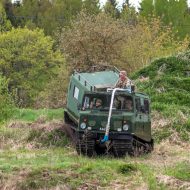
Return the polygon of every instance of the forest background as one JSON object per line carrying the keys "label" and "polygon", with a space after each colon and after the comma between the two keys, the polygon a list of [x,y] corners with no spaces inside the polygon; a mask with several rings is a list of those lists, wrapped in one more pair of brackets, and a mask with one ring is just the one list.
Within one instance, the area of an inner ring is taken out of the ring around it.
{"label": "forest background", "polygon": [[87,69],[94,65],[113,65],[121,69],[126,69],[129,75],[148,65],[157,58],[173,55],[179,52],[185,51],[189,49],[190,21],[190,10],[188,6],[187,0],[172,0],[168,1],[164,0],[155,1],[151,0],[142,0],[138,10],[131,6],[128,0],[124,2],[121,8],[117,9],[117,2],[114,0],[108,0],[102,8],[98,0],[55,0],[51,1],[47,0],[40,1],[36,0],[29,0],[17,1],[14,3],[8,0],[0,0],[0,78],[1,120],[9,118],[12,112],[15,107],[26,108],[26,107],[35,108],[58,108],[64,106],[69,76],[74,69],[83,68]]}

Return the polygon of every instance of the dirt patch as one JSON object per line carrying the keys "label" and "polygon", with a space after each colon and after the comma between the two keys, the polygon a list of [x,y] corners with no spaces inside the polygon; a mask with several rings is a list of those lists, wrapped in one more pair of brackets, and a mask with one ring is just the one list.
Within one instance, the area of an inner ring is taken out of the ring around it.
{"label": "dirt patch", "polygon": [[[5,129],[4,138],[0,138],[0,142],[3,141],[0,145],[1,145],[0,148],[5,148],[16,149],[24,147],[31,150],[32,149],[38,149],[43,147],[56,146],[63,147],[69,145],[70,147],[71,141],[74,145],[75,140],[75,136],[72,129],[71,130],[71,126],[64,124],[64,122],[59,120],[46,121],[45,118],[42,117],[40,118],[34,122],[30,123],[17,121],[12,122],[7,125]],[[72,139],[69,142],[68,138]],[[6,128],[7,128],[12,130],[6,130]]]}
{"label": "dirt patch", "polygon": [[152,127],[154,130],[159,129],[161,129],[168,126],[171,126],[173,122],[171,119],[164,118],[160,113],[154,111],[152,117]]}
{"label": "dirt patch", "polygon": [[171,167],[175,165],[180,162],[184,162],[189,160],[190,156],[189,149],[189,145],[188,145],[185,147],[179,146],[181,145],[176,145],[172,144],[168,141],[164,141],[159,144],[156,144],[153,152],[146,157],[146,158],[142,160],[138,158],[134,161],[136,161],[140,163],[146,164],[152,167],[156,172],[157,173],[164,173],[167,167]]}
{"label": "dirt patch", "polygon": [[185,190],[190,190],[190,182],[185,182],[183,181],[170,176],[164,175],[161,175],[157,176],[157,179],[158,183],[163,184],[171,188],[171,189],[182,190],[187,189]]}
{"label": "dirt patch", "polygon": [[39,118],[39,119],[34,122],[30,123],[26,122],[16,121],[12,122],[7,125],[8,128],[27,128],[37,130],[42,130],[47,132],[51,132],[53,130],[57,129],[61,129],[66,135],[72,139],[74,139],[74,135],[72,129],[71,131],[71,126],[67,124],[64,124],[64,122],[59,120],[48,121],[47,123],[46,118],[42,117]]}
{"label": "dirt patch", "polygon": [[[159,143],[163,141],[169,141],[169,143],[175,145],[179,145],[183,147],[185,147],[189,144],[187,138],[187,136],[190,136],[190,132],[186,131],[184,133],[183,129],[178,129],[172,126],[175,126],[175,121],[170,118],[166,118],[164,117],[159,113],[155,111],[154,110],[152,117],[152,131],[154,139]],[[186,123],[188,118],[181,112],[179,111],[178,115],[179,115],[181,123],[179,124],[182,125]]]}

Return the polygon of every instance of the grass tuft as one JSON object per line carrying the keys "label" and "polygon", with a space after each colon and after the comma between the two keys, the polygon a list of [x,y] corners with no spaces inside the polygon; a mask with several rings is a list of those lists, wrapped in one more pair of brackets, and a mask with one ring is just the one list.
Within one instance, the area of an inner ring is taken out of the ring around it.
{"label": "grass tuft", "polygon": [[179,163],[173,167],[170,167],[166,169],[166,174],[170,176],[172,176],[176,178],[181,180],[188,181],[190,182],[190,162],[188,161],[184,162]]}
{"label": "grass tuft", "polygon": [[131,163],[127,164],[123,164],[119,166],[118,171],[119,173],[128,175],[134,172],[138,171],[138,170],[137,166]]}

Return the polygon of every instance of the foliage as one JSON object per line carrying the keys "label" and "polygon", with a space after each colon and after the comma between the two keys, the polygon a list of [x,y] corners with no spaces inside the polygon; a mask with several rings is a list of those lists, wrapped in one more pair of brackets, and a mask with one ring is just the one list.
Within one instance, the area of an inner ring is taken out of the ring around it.
{"label": "foliage", "polygon": [[167,26],[171,25],[173,27],[173,31],[175,32],[178,31],[177,36],[183,38],[187,35],[189,34],[190,28],[189,24],[190,20],[189,9],[187,0],[183,0],[177,1],[179,0],[173,0],[169,1],[163,0],[156,1],[152,0],[143,0],[140,4],[141,8],[140,9],[140,15],[148,19],[152,17],[154,14],[157,18],[158,17],[161,19],[165,26]]}
{"label": "foliage", "polygon": [[1,2],[0,3],[0,33],[3,32],[7,31],[11,29],[11,22],[7,19],[5,10],[4,9]]}
{"label": "foliage", "polygon": [[120,13],[120,17],[122,20],[124,22],[130,25],[135,26],[138,22],[139,19],[138,14],[136,11],[137,10],[133,7],[131,7],[129,3],[123,3],[122,9]]}
{"label": "foliage", "polygon": [[10,94],[8,92],[8,83],[6,79],[6,78],[1,75],[0,76],[0,122],[4,121],[11,117],[14,110],[14,105],[11,98]]}
{"label": "foliage", "polygon": [[92,16],[83,13],[79,15],[78,19],[73,22],[70,28],[65,28],[60,35],[60,48],[67,56],[67,62],[75,68],[80,67],[86,67],[88,68],[94,65],[101,64],[99,65],[106,64],[115,65],[121,68],[125,68],[129,72],[135,71],[149,64],[151,60],[155,58],[172,54],[186,49],[189,42],[187,39],[180,41],[176,40],[170,27],[163,27],[160,19],[154,18],[149,22],[144,19],[138,20],[135,14],[133,14],[133,9],[125,7],[125,11],[121,15],[121,19],[115,19],[107,14],[100,13],[102,14]]}
{"label": "foliage", "polygon": [[190,79],[188,73],[190,66],[189,51],[186,52],[178,54],[177,56],[173,56],[165,58],[158,59],[151,63],[151,65],[137,72],[133,77],[136,81],[137,86],[139,91],[143,91],[150,95],[152,103],[152,108],[162,114],[166,118],[170,118],[170,123],[169,127],[156,135],[157,140],[159,141],[168,137],[172,134],[174,129],[178,133],[183,140],[189,141],[189,120],[188,120],[190,113]]}
{"label": "foliage", "polygon": [[[129,72],[137,71],[137,70],[150,64],[150,62],[156,58],[167,56],[182,51],[187,48],[189,42],[188,39],[184,39],[183,41],[177,40],[176,41],[175,36],[172,30],[169,26],[165,27],[162,24],[161,20],[153,17],[150,21],[148,21],[144,19],[138,20],[138,22],[135,21],[135,16],[134,19],[129,22],[128,30],[128,34],[126,42],[122,50],[122,56],[124,61],[125,59],[124,65],[123,63],[119,64],[117,63],[120,67],[125,68],[127,68]],[[132,21],[135,24],[131,26],[130,22]],[[128,22],[128,18],[124,17],[123,19],[127,19]]]}
{"label": "foliage", "polygon": [[87,14],[93,14],[91,15],[96,14],[97,14],[101,12],[99,1],[100,0],[92,0],[94,1],[90,0],[84,0],[83,3],[82,7],[84,12],[85,10]]}
{"label": "foliage", "polygon": [[70,25],[70,23],[82,9],[85,9],[88,13],[93,14],[97,14],[100,10],[100,8],[98,4],[98,0],[93,1],[85,0],[86,1],[78,0],[56,0],[52,1],[46,0],[41,1],[31,0],[23,0],[21,4],[15,4],[9,5],[11,10],[12,10],[10,19],[13,25],[13,26],[18,27],[18,26],[22,27],[26,26],[31,29],[38,27],[44,30],[45,34],[52,35],[54,35],[55,31],[62,27],[64,27]]}
{"label": "foliage", "polygon": [[126,36],[126,29],[124,24],[118,20],[116,20],[107,15],[102,13],[96,16],[89,15],[84,13],[81,13],[76,20],[72,23],[70,28],[65,28],[60,35],[60,47],[63,53],[67,54],[67,60],[70,65],[75,68],[79,67],[83,67],[89,68],[94,65],[101,64],[112,64],[121,61],[120,53],[122,46],[125,42]]}
{"label": "foliage", "polygon": [[69,74],[70,74],[68,70],[69,70],[67,66],[65,65],[63,65],[59,67],[59,70],[56,76],[57,77],[52,78],[50,82],[48,83],[44,89],[39,95],[35,103],[35,107],[37,108],[41,107],[52,108],[57,108],[64,107],[66,104],[66,99],[67,89],[69,82]]}
{"label": "foliage", "polygon": [[39,93],[45,86],[57,73],[58,66],[65,62],[61,54],[53,49],[53,40],[49,37],[44,35],[43,31],[37,29],[32,31],[26,28],[22,29],[18,28],[19,29],[12,29],[10,32],[4,33],[0,36],[0,72],[9,79],[8,87],[11,92],[14,93],[14,98],[16,102],[19,106],[27,106],[32,105]]}
{"label": "foliage", "polygon": [[104,6],[104,12],[110,16],[114,18],[119,18],[120,14],[120,13],[117,7],[117,3],[116,0],[107,0],[105,5]]}

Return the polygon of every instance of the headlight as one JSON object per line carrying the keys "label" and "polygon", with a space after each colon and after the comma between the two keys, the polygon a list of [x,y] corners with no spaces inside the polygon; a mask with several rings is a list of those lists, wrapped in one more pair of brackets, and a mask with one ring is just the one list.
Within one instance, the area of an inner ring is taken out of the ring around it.
{"label": "headlight", "polygon": [[123,130],[126,131],[129,129],[129,125],[128,124],[124,124],[123,126]]}
{"label": "headlight", "polygon": [[84,123],[81,123],[80,127],[82,128],[80,129],[85,129],[86,127],[86,123],[82,122]]}

